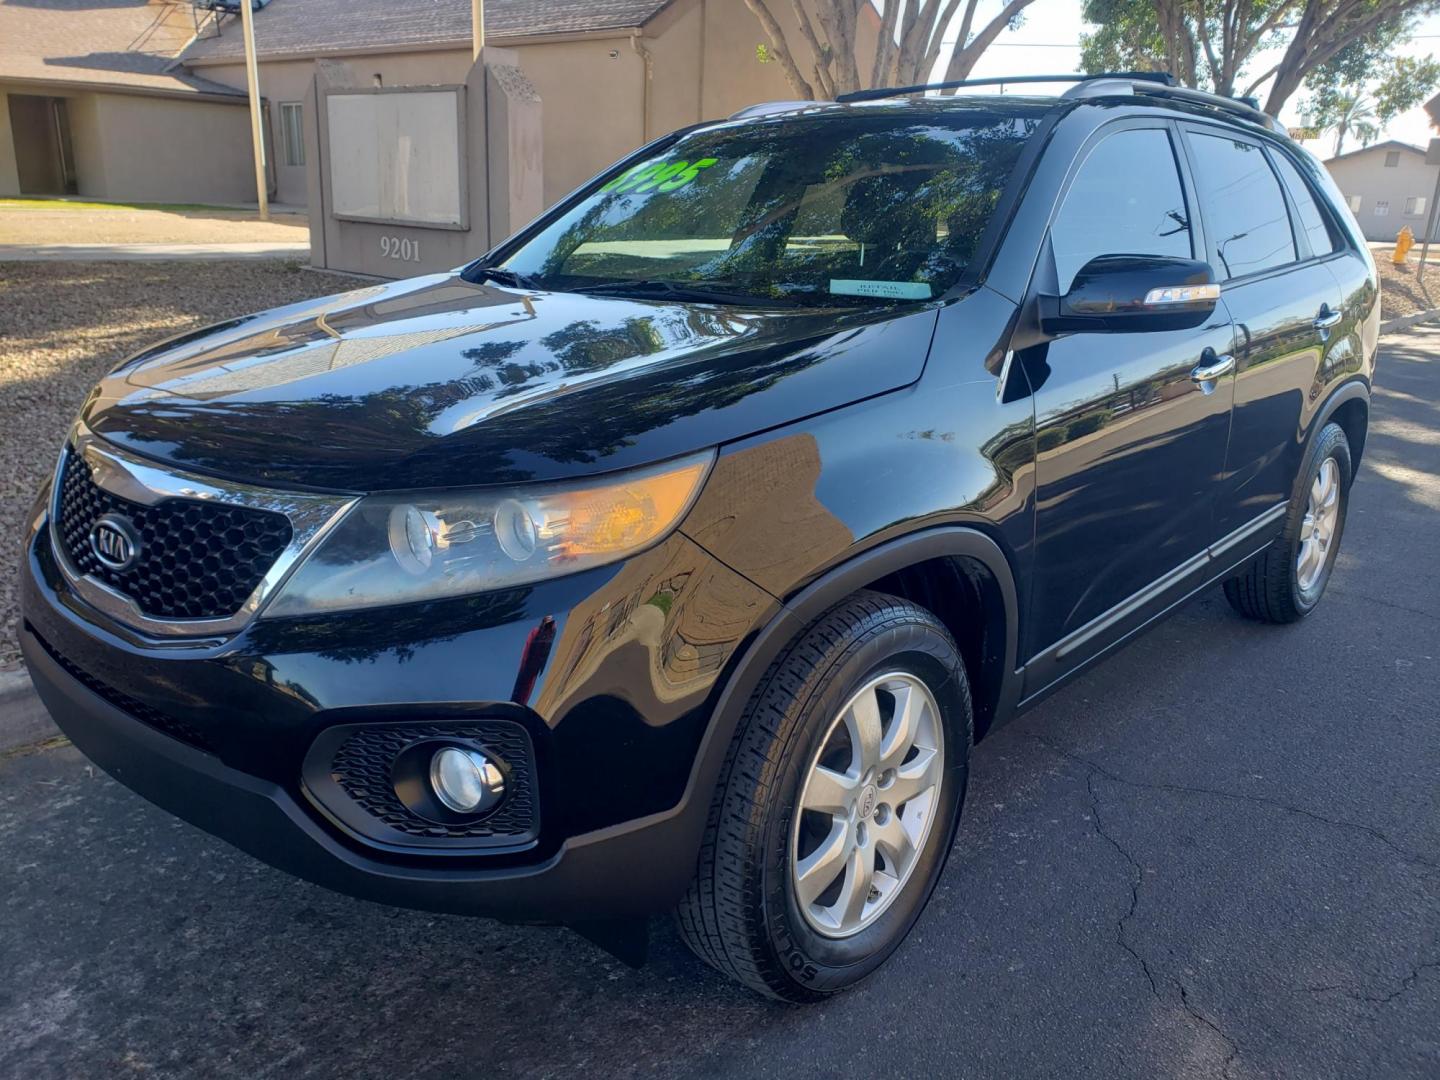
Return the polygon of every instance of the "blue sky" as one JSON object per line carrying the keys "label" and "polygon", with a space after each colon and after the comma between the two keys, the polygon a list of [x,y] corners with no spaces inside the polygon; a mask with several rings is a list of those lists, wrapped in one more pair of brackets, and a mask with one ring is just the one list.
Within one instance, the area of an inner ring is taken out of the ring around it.
{"label": "blue sky", "polygon": [[[1078,70],[1080,51],[1077,39],[1086,26],[1080,17],[1080,0],[1037,0],[1026,10],[1023,24],[1017,31],[1004,31],[982,57],[972,76],[981,77],[1015,74],[1069,73]],[[1380,137],[1400,139],[1423,147],[1434,134],[1422,109],[1417,108],[1394,119]],[[1428,56],[1440,50],[1440,15],[1422,19],[1414,41],[1399,52],[1409,55]],[[1292,97],[1279,119],[1291,127],[1301,123],[1299,108],[1306,96],[1303,90]],[[1278,55],[1258,54],[1251,67],[1259,73],[1278,60]],[[1309,144],[1311,149],[1324,158],[1333,146],[1333,135]],[[981,5],[981,12],[987,18],[1000,8],[999,0],[989,0]]]}

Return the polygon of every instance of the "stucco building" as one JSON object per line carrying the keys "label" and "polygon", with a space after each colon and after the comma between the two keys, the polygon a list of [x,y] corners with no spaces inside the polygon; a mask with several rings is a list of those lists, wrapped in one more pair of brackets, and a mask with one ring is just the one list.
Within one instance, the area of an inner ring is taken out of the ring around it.
{"label": "stucco building", "polygon": [[[68,115],[72,181],[58,186],[54,171],[31,166],[43,146],[28,126],[18,135],[0,126],[0,192],[66,190],[95,197],[200,201],[253,201],[242,40],[238,15],[207,16],[195,26],[191,4],[168,0],[30,0],[0,8],[0,94],[28,71],[49,77],[37,93],[61,97]],[[792,96],[777,62],[764,62],[758,46],[766,37],[742,0],[488,0],[486,7],[487,42],[517,51],[520,67],[543,98],[544,200],[547,204],[646,140],[685,124],[725,116],[751,103]],[[267,163],[276,200],[302,206],[308,198],[304,153],[305,95],[317,59],[338,59],[383,85],[460,84],[471,64],[470,0],[273,0],[254,17],[267,128]],[[80,43],[47,23],[57,13],[89,27]],[[873,48],[879,23],[869,8],[857,44],[862,56]],[[59,76],[79,69],[103,81],[92,91]],[[144,38],[144,27],[153,24],[173,31]],[[90,105],[88,98],[125,97],[125,102]],[[787,5],[774,5],[777,17],[794,18]],[[29,43],[12,50],[11,33]]]}
{"label": "stucco building", "polygon": [[1390,140],[1332,158],[1324,163],[1344,195],[1366,238],[1377,241],[1393,241],[1402,227],[1409,226],[1417,239],[1422,238],[1430,217],[1431,203],[1436,185],[1437,166],[1425,164],[1425,149],[1402,142]]}
{"label": "stucco building", "polygon": [[174,58],[195,32],[189,5],[139,0],[26,0],[22,3],[0,3],[0,194],[69,194],[119,200],[232,202],[255,198],[245,98],[232,87],[208,80],[174,63]]}

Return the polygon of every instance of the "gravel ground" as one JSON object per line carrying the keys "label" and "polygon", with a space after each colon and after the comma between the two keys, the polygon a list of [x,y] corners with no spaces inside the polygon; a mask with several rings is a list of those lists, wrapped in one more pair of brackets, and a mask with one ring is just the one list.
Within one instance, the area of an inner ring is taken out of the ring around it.
{"label": "gravel ground", "polygon": [[296,264],[278,262],[178,263],[0,263],[0,441],[7,467],[0,485],[0,541],[8,555],[0,566],[0,669],[19,660],[14,629],[17,600],[10,554],[18,543],[21,525],[35,492],[53,467],[58,447],[80,403],[94,382],[119,360],[157,340],[223,318],[357,287],[354,278],[305,271]]}
{"label": "gravel ground", "polygon": [[308,221],[302,214],[275,214],[270,222],[260,222],[254,211],[171,211],[123,208],[107,209],[56,209],[51,206],[39,207],[9,205],[0,206],[0,244],[36,245],[71,244],[210,243],[303,242],[308,241]]}
{"label": "gravel ground", "polygon": [[1376,251],[1374,255],[1381,280],[1382,318],[1386,320],[1405,316],[1440,307],[1440,266],[1436,265],[1433,257],[1427,264],[1423,283],[1417,279],[1418,255],[1402,266],[1392,264],[1389,251]]}

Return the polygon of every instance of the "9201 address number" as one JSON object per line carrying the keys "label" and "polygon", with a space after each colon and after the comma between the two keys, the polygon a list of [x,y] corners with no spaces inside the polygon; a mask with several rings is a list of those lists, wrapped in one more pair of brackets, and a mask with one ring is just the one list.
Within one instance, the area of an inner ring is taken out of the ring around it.
{"label": "9201 address number", "polygon": [[382,257],[402,261],[417,262],[421,260],[419,240],[396,236],[385,235],[380,238],[380,250]]}

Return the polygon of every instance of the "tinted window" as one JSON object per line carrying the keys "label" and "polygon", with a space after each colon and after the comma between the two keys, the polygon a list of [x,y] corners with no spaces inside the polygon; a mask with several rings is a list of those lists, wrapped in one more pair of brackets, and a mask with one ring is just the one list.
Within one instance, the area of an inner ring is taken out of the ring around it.
{"label": "tinted window", "polygon": [[1235,278],[1294,261],[1296,254],[1286,205],[1277,179],[1259,146],[1221,136],[1192,134],[1196,179],[1206,216],[1206,227],[1221,263],[1215,268],[1223,278]]}
{"label": "tinted window", "polygon": [[1296,166],[1284,154],[1274,153],[1273,157],[1277,167],[1289,190],[1297,211],[1301,226],[1308,237],[1311,250],[1315,256],[1328,254],[1336,248],[1329,228],[1314,198],[1309,185],[1305,182]]}
{"label": "tinted window", "polygon": [[1134,254],[1192,258],[1192,246],[1188,214],[1170,140],[1166,132],[1155,129],[1133,129],[1110,135],[1097,145],[1085,159],[1070,188],[1051,231],[1060,291],[1068,290],[1078,269],[1099,255]]}
{"label": "tinted window", "polygon": [[877,303],[927,300],[948,290],[967,268],[1038,116],[948,105],[943,114],[820,116],[724,126],[694,133],[604,183],[514,252],[504,264],[555,290],[602,288],[612,292],[663,285],[719,288],[743,298],[829,303]]}

